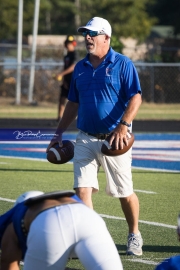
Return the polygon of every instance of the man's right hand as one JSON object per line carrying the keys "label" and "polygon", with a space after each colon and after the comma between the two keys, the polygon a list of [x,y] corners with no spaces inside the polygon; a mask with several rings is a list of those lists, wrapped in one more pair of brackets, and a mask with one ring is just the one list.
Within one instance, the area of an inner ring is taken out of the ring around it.
{"label": "man's right hand", "polygon": [[57,143],[58,143],[61,148],[63,146],[62,139],[62,134],[60,134],[57,136],[56,137],[56,133],[48,146],[46,150],[46,154],[52,146]]}

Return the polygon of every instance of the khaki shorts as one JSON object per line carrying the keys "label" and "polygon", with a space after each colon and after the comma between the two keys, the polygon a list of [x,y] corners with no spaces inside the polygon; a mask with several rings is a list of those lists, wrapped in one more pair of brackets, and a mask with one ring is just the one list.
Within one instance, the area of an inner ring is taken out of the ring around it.
{"label": "khaki shorts", "polygon": [[100,166],[102,166],[106,176],[106,193],[111,196],[120,198],[121,197],[127,197],[133,193],[133,187],[131,167],[132,159],[132,149],[128,149],[130,150],[124,154],[119,156],[113,157],[106,156],[101,153],[101,147],[104,141],[88,135],[80,131],[77,136],[76,141],[74,157],[74,188],[83,187],[93,187],[93,192],[97,192],[99,189],[98,179],[97,177]]}

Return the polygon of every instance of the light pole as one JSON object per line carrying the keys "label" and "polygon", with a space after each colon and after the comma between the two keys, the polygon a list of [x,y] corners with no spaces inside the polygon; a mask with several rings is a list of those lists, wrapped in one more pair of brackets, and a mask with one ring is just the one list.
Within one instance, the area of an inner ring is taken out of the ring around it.
{"label": "light pole", "polygon": [[29,92],[28,99],[29,103],[32,103],[33,101],[33,96],[34,78],[35,69],[36,51],[36,44],[38,28],[39,10],[40,0],[35,0],[34,17],[33,34],[32,52],[31,55],[31,66],[30,75],[29,88]]}
{"label": "light pole", "polygon": [[23,0],[19,0],[18,13],[18,39],[17,56],[17,74],[16,91],[16,104],[20,104],[21,98],[21,74],[22,56],[22,34],[23,16]]}

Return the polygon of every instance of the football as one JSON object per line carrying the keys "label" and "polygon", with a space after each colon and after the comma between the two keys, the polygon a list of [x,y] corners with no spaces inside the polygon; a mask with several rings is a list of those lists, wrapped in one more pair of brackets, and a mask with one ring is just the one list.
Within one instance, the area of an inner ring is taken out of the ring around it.
{"label": "football", "polygon": [[49,150],[47,154],[47,159],[50,163],[57,164],[62,164],[66,163],[71,160],[74,156],[74,149],[75,143],[73,141],[67,140],[63,140],[62,142],[63,146],[61,148],[58,143],[54,144]]}
{"label": "football", "polygon": [[104,142],[101,148],[101,152],[105,155],[110,156],[116,156],[121,155],[127,152],[132,146],[134,142],[134,137],[133,133],[129,133],[128,131],[127,136],[128,142],[128,146],[124,144],[123,147],[123,149],[115,149],[115,141],[112,142],[112,146],[110,146],[109,142],[112,135],[112,134],[109,135]]}

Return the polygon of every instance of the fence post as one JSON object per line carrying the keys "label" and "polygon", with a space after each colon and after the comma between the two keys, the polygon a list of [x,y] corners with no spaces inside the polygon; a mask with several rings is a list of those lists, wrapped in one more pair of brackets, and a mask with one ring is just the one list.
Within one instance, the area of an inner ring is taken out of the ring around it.
{"label": "fence post", "polygon": [[154,102],[154,66],[151,66],[150,78],[150,82],[151,96],[151,102]]}

